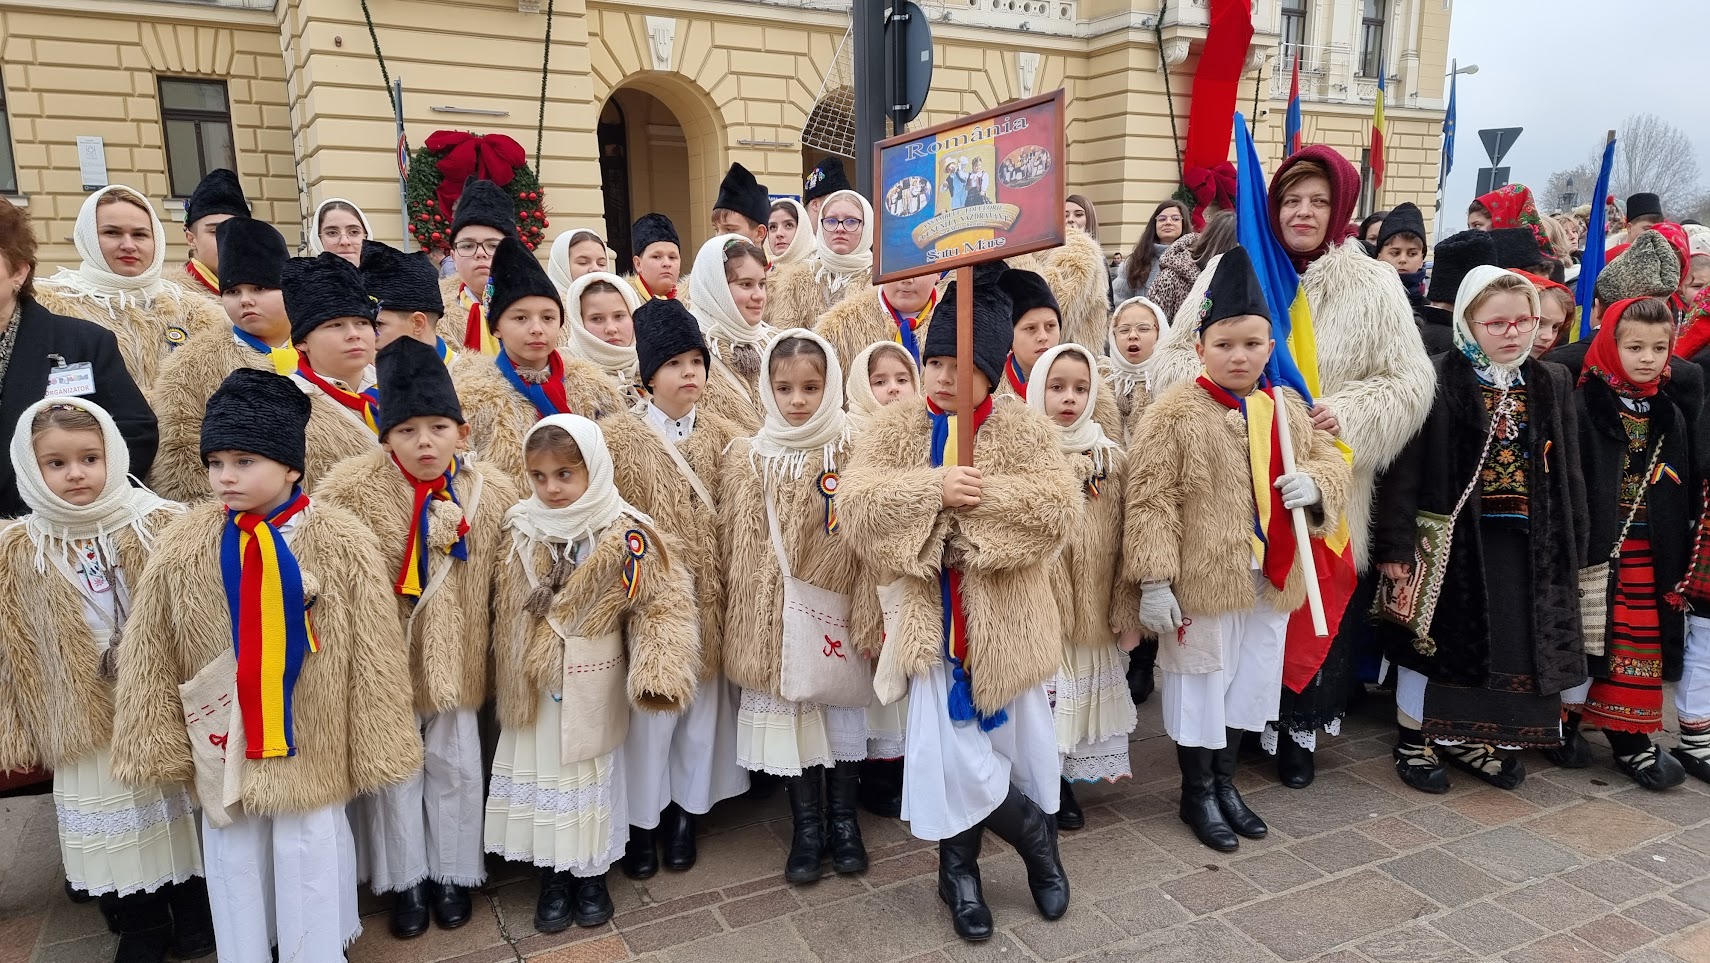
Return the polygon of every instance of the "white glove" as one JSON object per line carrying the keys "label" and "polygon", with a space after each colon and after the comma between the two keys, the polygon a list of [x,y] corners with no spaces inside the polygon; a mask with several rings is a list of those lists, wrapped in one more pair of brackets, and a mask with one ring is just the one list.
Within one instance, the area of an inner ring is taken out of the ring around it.
{"label": "white glove", "polygon": [[1147,630],[1161,636],[1180,627],[1183,620],[1180,606],[1168,582],[1142,584],[1139,614],[1140,624]]}
{"label": "white glove", "polygon": [[1290,510],[1309,507],[1319,504],[1322,498],[1320,488],[1313,478],[1302,472],[1298,471],[1281,476],[1274,484],[1281,493],[1284,507]]}

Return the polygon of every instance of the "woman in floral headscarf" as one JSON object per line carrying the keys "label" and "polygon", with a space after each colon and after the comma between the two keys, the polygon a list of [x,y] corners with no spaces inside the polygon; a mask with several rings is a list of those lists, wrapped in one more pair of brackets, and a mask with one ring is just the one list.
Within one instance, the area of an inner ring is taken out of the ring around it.
{"label": "woman in floral headscarf", "polygon": [[1468,227],[1473,229],[1492,230],[1505,228],[1526,227],[1534,231],[1543,254],[1554,257],[1556,253],[1545,229],[1530,189],[1523,184],[1511,184],[1477,197],[1468,210]]}

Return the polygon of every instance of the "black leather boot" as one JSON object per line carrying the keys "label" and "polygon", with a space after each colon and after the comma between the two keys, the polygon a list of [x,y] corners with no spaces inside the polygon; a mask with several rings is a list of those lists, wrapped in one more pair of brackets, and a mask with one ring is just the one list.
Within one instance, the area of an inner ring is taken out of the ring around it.
{"label": "black leather boot", "polygon": [[430,901],[429,883],[425,880],[408,889],[395,893],[391,912],[390,929],[393,936],[400,939],[407,939],[419,936],[427,930],[430,922]]}
{"label": "black leather boot", "polygon": [[164,963],[172,935],[172,921],[168,899],[164,892],[158,890],[153,893],[135,893],[122,897],[105,893],[99,898],[111,905],[113,918],[118,928],[119,940],[114,963]]}
{"label": "black leather boot", "polygon": [[619,859],[619,866],[624,875],[632,879],[642,880],[650,878],[658,873],[659,863],[655,842],[655,831],[631,825],[629,838],[626,844],[624,855]]}
{"label": "black leather boot", "polygon": [[63,887],[66,895],[69,900],[75,904],[84,904],[92,901],[97,898],[84,890],[78,888],[72,884],[70,880],[66,880]]}
{"label": "black leather boot", "polygon": [[1130,659],[1126,674],[1127,681],[1132,701],[1137,706],[1146,702],[1155,689],[1155,664],[1158,653],[1158,640],[1155,636],[1142,638],[1141,642],[1130,654]]}
{"label": "black leather boot", "polygon": [[432,910],[436,924],[443,929],[456,929],[469,922],[472,912],[472,902],[468,888],[457,884],[430,883],[430,889]]}
{"label": "black leather boot", "polygon": [[572,921],[572,890],[575,879],[569,871],[556,872],[548,867],[540,870],[540,889],[534,921],[534,928],[540,933],[547,934],[560,932],[568,928]]}
{"label": "black leather boot", "polygon": [[1301,746],[1289,730],[1279,730],[1277,734],[1277,750],[1276,759],[1278,776],[1283,785],[1293,789],[1304,789],[1315,780],[1315,760],[1313,752]]}
{"label": "black leather boot", "polygon": [[1202,844],[1219,851],[1230,852],[1238,848],[1239,840],[1227,822],[1215,796],[1213,761],[1214,750],[1198,747],[1177,746],[1178,764],[1182,774],[1182,784],[1179,816],[1193,831]]}
{"label": "black leather boot", "polygon": [[1582,715],[1576,712],[1569,712],[1561,725],[1563,740],[1560,745],[1542,750],[1544,756],[1557,766],[1570,769],[1580,769],[1589,767],[1593,761],[1591,747],[1581,731]]}
{"label": "black leather boot", "polygon": [[201,877],[193,877],[183,883],[166,887],[173,920],[173,956],[181,960],[198,959],[214,952],[216,945],[205,879]]}
{"label": "black leather boot", "polygon": [[608,922],[615,912],[603,874],[589,877],[573,877],[573,920],[578,927],[596,927]]}
{"label": "black leather boot", "polygon": [[1084,814],[1073,792],[1072,785],[1068,779],[1064,778],[1060,780],[1060,790],[1059,809],[1056,815],[1058,829],[1072,831],[1082,829],[1085,825]]}
{"label": "black leather boot", "polygon": [[950,911],[954,931],[961,940],[980,943],[993,935],[993,921],[990,911],[983,898],[978,863],[984,826],[977,825],[959,835],[939,841],[939,895]]}
{"label": "black leather boot", "polygon": [[1265,838],[1269,829],[1262,819],[1246,805],[1233,783],[1243,730],[1229,729],[1226,735],[1226,747],[1213,751],[1213,793],[1219,809],[1230,828],[1243,837],[1254,839]]}
{"label": "black leather boot", "polygon": [[809,767],[799,776],[788,777],[785,782],[789,797],[793,827],[792,842],[785,869],[786,880],[794,885],[816,882],[820,877],[820,869],[826,853],[825,817],[822,804],[823,767]]}
{"label": "black leather boot", "polygon": [[659,832],[663,836],[664,866],[674,871],[686,871],[694,866],[698,855],[695,817],[673,802],[662,812]]}
{"label": "black leather boot", "polygon": [[836,762],[834,767],[826,772],[827,786],[827,844],[834,872],[846,875],[866,872],[869,864],[858,820],[859,774],[860,762]]}
{"label": "black leather boot", "polygon": [[1025,864],[1029,888],[1039,912],[1046,920],[1056,920],[1066,913],[1070,896],[1069,883],[1059,855],[1055,821],[1015,786],[1011,784],[1007,797],[985,821],[986,826],[1018,852]]}
{"label": "black leather boot", "polygon": [[874,815],[887,818],[900,818],[903,780],[903,759],[886,760],[867,759],[860,763],[860,805]]}

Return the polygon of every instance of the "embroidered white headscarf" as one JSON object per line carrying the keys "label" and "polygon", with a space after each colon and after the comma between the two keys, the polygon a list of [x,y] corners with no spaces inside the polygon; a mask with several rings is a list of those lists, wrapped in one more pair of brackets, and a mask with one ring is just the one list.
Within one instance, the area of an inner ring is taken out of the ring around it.
{"label": "embroidered white headscarf", "polygon": [[[1506,363],[1493,362],[1485,353],[1470,328],[1466,313],[1475,298],[1500,277],[1514,273],[1491,265],[1478,265],[1466,274],[1457,291],[1453,316],[1452,336],[1454,345],[1471,362],[1481,379],[1499,389],[1507,389],[1519,381],[1521,367],[1530,357],[1531,346],[1538,334],[1538,327],[1525,339],[1525,347],[1514,361]],[[1521,287],[1528,299],[1531,315],[1535,317],[1541,313],[1540,297],[1536,288],[1528,282]]]}
{"label": "embroidered white headscarf", "polygon": [[[134,306],[147,309],[166,287],[162,279],[166,255],[166,243],[161,222],[147,198],[137,190],[124,185],[110,185],[90,194],[82,204],[74,226],[73,241],[82,262],[77,269],[63,268],[41,283],[94,301],[106,309],[110,317],[116,310]],[[102,198],[112,194],[120,194],[138,201],[148,212],[154,245],[154,258],[144,271],[135,277],[125,277],[113,272],[101,252],[97,214]]]}
{"label": "embroidered white headscarf", "polygon": [[862,213],[863,225],[855,247],[847,254],[838,254],[827,244],[827,236],[818,230],[814,231],[816,266],[815,276],[834,295],[846,286],[853,275],[871,267],[874,224],[874,211],[866,198],[852,190],[839,190],[827,196],[821,208],[822,218],[830,205],[839,200],[850,200],[857,203]]}
{"label": "embroidered white headscarf", "polygon": [[504,528],[512,533],[513,549],[520,551],[527,541],[569,545],[601,532],[624,515],[651,526],[652,519],[622,498],[615,485],[613,463],[601,428],[593,421],[580,415],[556,414],[537,421],[524,436],[523,447],[536,433],[551,427],[566,431],[577,444],[588,470],[589,480],[586,492],[572,504],[560,509],[548,508],[534,493],[508,510],[504,519]]}
{"label": "embroidered white headscarf", "polygon": [[325,250],[320,235],[323,216],[330,205],[342,204],[354,209],[367,239],[376,239],[369,221],[360,207],[348,199],[337,197],[328,197],[317,206],[312,219],[308,242],[309,257],[317,256]]}
{"label": "embroidered white headscarf", "polygon": [[[780,331],[767,345],[762,354],[758,390],[763,412],[763,424],[751,440],[751,458],[762,472],[763,481],[783,477],[787,471],[792,478],[800,478],[808,454],[817,451],[823,453],[825,470],[835,469],[835,457],[849,442],[850,428],[843,406],[843,373],[832,345],[816,334],[802,327]],[[815,343],[825,355],[826,370],[823,396],[819,408],[800,426],[791,426],[779,408],[771,390],[771,366],[774,352],[783,341],[799,338]]]}
{"label": "embroidered white headscarf", "polygon": [[1087,364],[1089,373],[1089,390],[1085,404],[1077,414],[1075,421],[1066,427],[1051,418],[1052,425],[1060,430],[1060,449],[1064,454],[1089,453],[1095,471],[1104,471],[1106,452],[1118,446],[1106,436],[1093,414],[1098,396],[1100,378],[1096,359],[1089,349],[1070,341],[1050,349],[1041,355],[1029,373],[1027,406],[1042,415],[1046,415],[1046,396],[1051,366],[1060,358],[1069,353],[1077,354]]}
{"label": "embroidered white headscarf", "polygon": [[[1158,304],[1142,296],[1136,296],[1128,299],[1118,305],[1111,317],[1107,358],[1109,362],[1113,389],[1123,396],[1131,395],[1135,387],[1142,387],[1149,391],[1152,387],[1152,370],[1158,358],[1158,350],[1170,328],[1169,319]],[[1157,333],[1153,354],[1145,361],[1136,364],[1128,361],[1118,347],[1115,336],[1115,329],[1124,310],[1132,305],[1139,305],[1151,312]]]}
{"label": "embroidered white headscarf", "polygon": [[564,299],[566,321],[563,345],[571,354],[594,363],[622,385],[633,385],[638,379],[638,358],[633,338],[629,346],[610,345],[585,329],[582,319],[581,297],[589,286],[602,281],[614,287],[623,299],[632,317],[641,305],[640,297],[633,286],[614,274],[603,272],[590,272],[570,283]]}
{"label": "embroidered white headscarf", "polygon": [[847,402],[847,416],[853,429],[858,430],[866,425],[885,406],[873,396],[870,384],[871,366],[876,355],[889,354],[901,360],[913,378],[918,392],[920,384],[920,373],[912,358],[902,346],[893,341],[879,341],[869,345],[857,354],[850,364],[845,384],[845,394]]}
{"label": "embroidered white headscarf", "polygon": [[573,228],[559,234],[553,241],[547,265],[547,273],[562,294],[567,294],[572,281],[570,274],[570,249],[582,240],[593,240],[605,247],[608,273],[616,264],[616,256],[598,232],[584,228]]}
{"label": "embroidered white headscarf", "polygon": [[775,203],[784,203],[790,205],[796,215],[797,229],[790,243],[782,253],[773,255],[768,244],[767,253],[770,266],[776,268],[799,262],[807,258],[815,249],[816,226],[811,222],[809,213],[804,205],[793,198],[785,198]]}
{"label": "embroidered white headscarf", "polygon": [[751,344],[758,349],[776,334],[778,330],[762,322],[751,323],[745,319],[736,305],[725,278],[726,245],[746,240],[739,235],[726,234],[713,236],[701,246],[697,252],[689,285],[689,310],[696,318],[713,354],[721,356],[715,342],[726,344]]}

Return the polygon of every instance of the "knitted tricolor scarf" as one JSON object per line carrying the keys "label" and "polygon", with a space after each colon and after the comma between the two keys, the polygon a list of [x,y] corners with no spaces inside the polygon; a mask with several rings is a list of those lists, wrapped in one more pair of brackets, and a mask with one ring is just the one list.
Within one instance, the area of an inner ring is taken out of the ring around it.
{"label": "knitted tricolor scarf", "polygon": [[278,528],[310,506],[310,499],[299,489],[293,489],[292,498],[267,516],[228,509],[221,549],[221,562],[237,664],[236,687],[247,744],[246,758],[257,759],[295,755],[292,695],[305,658],[318,650],[298,563]]}

